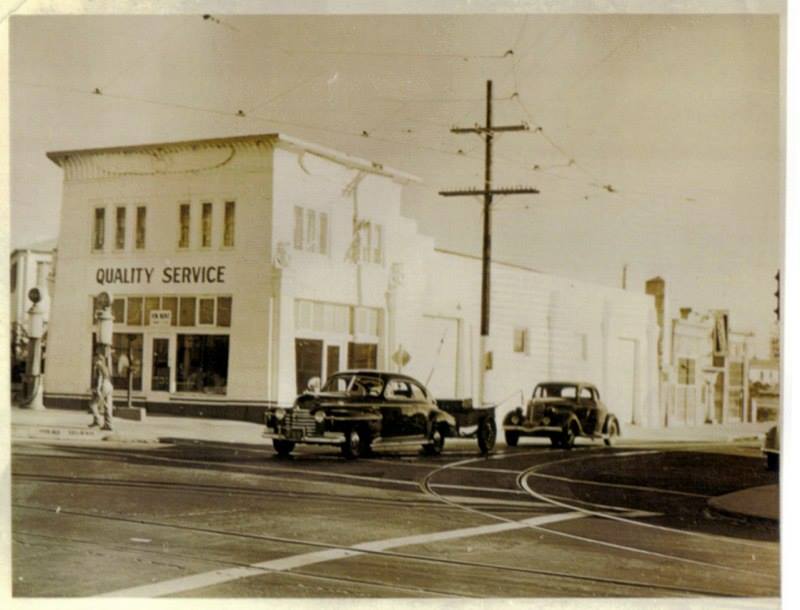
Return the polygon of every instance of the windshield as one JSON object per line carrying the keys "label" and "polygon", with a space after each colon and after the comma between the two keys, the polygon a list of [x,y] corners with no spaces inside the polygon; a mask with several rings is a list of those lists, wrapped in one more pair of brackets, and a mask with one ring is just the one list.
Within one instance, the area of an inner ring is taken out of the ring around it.
{"label": "windshield", "polygon": [[332,392],[341,392],[350,394],[356,396],[372,396],[377,397],[382,394],[384,383],[380,377],[351,373],[343,373],[331,376],[326,382],[323,391]]}
{"label": "windshield", "polygon": [[561,384],[553,385],[547,384],[549,385],[538,385],[534,391],[533,398],[575,398],[577,395],[577,387],[574,385],[565,385]]}

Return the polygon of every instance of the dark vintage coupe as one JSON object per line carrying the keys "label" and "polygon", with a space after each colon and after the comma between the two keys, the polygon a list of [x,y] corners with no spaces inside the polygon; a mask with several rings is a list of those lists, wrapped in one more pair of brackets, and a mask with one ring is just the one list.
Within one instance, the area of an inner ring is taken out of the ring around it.
{"label": "dark vintage coupe", "polygon": [[503,427],[507,445],[516,446],[521,436],[548,437],[554,447],[571,448],[579,436],[595,439],[603,439],[606,445],[611,445],[620,433],[620,425],[616,417],[610,413],[600,399],[599,393],[594,385],[582,382],[546,382],[537,385],[529,402],[524,410],[520,407],[511,412],[505,417]]}
{"label": "dark vintage coupe", "polygon": [[265,416],[267,429],[263,436],[272,439],[275,451],[280,455],[289,455],[298,443],[339,446],[345,458],[353,459],[368,453],[373,446],[408,444],[420,444],[426,453],[436,455],[442,451],[445,437],[450,434],[456,423],[452,416],[439,408],[426,388],[416,380],[403,374],[368,370],[354,370],[336,373],[330,377],[320,391],[305,392],[297,398],[292,408],[276,408],[268,410]]}

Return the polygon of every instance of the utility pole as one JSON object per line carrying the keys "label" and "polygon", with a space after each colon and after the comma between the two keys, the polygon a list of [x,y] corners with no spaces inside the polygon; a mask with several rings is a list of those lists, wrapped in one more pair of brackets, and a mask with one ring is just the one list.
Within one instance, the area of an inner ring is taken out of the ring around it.
{"label": "utility pole", "polygon": [[485,139],[485,176],[483,189],[464,189],[438,192],[442,197],[483,195],[484,202],[483,219],[482,289],[481,294],[481,348],[479,404],[484,404],[485,385],[484,378],[487,367],[487,340],[489,336],[490,320],[491,250],[491,204],[495,195],[538,194],[538,190],[530,187],[492,188],[492,150],[493,134],[498,132],[524,131],[530,129],[527,124],[496,126],[492,125],[492,80],[486,82],[486,126],[477,125],[472,128],[452,128],[450,132],[458,134],[474,133],[479,135],[483,134]]}

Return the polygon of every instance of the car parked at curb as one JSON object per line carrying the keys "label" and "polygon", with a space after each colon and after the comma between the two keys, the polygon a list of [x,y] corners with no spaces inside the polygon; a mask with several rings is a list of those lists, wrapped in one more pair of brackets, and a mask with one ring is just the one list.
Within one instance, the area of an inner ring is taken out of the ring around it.
{"label": "car parked at curb", "polygon": [[597,388],[592,384],[584,382],[560,382],[552,381],[538,384],[525,408],[519,407],[506,415],[503,426],[507,446],[517,446],[520,437],[524,436],[549,438],[553,446],[568,449],[573,447],[577,437],[584,437],[592,439],[603,439],[606,445],[612,445],[621,432],[621,428],[618,419],[610,413],[601,400]]}
{"label": "car parked at curb", "polygon": [[297,444],[337,445],[346,458],[353,459],[368,453],[374,446],[419,444],[427,454],[437,455],[442,451],[445,439],[456,426],[455,418],[437,406],[429,391],[418,381],[404,374],[371,370],[353,370],[340,372],[330,376],[320,391],[310,390],[299,396],[291,408],[270,408],[265,415],[266,430],[263,436],[272,440],[275,451],[282,456],[290,454]]}

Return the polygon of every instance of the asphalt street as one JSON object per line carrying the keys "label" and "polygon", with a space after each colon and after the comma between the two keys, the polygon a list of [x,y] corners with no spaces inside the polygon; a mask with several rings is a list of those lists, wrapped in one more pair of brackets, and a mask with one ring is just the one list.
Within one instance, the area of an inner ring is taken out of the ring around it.
{"label": "asphalt street", "polygon": [[425,457],[413,449],[377,453],[366,459],[346,461],[334,450],[300,447],[290,459],[277,458],[269,446],[176,440],[159,444],[15,442],[12,447],[13,578],[15,596],[230,597],[566,597],[779,596],[779,530],[775,522],[733,518],[708,509],[708,498],[748,487],[777,483],[777,475],[766,471],[755,444],[645,444],[611,448],[583,444],[568,452],[530,441],[482,458],[471,443],[453,442],[440,457]]}

